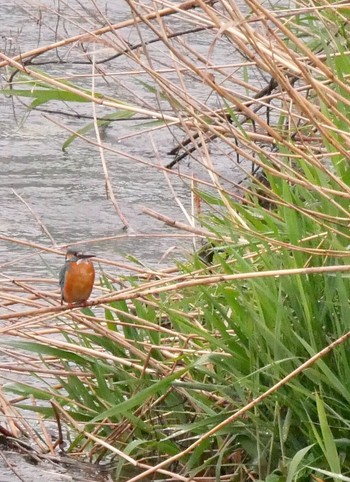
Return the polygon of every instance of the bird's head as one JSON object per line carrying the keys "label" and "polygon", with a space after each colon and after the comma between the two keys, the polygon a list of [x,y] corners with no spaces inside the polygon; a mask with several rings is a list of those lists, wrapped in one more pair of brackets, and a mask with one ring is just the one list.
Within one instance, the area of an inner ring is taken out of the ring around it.
{"label": "bird's head", "polygon": [[75,261],[91,258],[96,256],[92,254],[86,254],[82,252],[81,252],[74,247],[70,247],[67,251],[65,257],[66,261]]}

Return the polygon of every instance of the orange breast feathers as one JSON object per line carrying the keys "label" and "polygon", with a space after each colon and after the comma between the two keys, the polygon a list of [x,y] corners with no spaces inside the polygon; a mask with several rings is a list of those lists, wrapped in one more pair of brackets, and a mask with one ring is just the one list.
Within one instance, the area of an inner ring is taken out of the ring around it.
{"label": "orange breast feathers", "polygon": [[91,260],[81,259],[76,262],[71,261],[65,274],[63,294],[64,300],[68,303],[80,303],[86,301],[89,297],[93,288],[95,276],[95,271]]}

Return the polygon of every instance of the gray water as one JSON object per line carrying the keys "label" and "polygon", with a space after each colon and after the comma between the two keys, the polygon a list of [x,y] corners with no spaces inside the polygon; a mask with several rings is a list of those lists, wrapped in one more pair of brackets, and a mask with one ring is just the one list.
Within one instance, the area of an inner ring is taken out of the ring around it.
{"label": "gray water", "polygon": [[[142,213],[142,207],[151,208],[181,222],[187,222],[175,200],[163,174],[157,169],[126,158],[123,153],[151,164],[165,164],[173,159],[167,153],[177,143],[167,129],[135,137],[125,137],[140,132],[145,121],[130,120],[117,122],[102,133],[105,145],[118,150],[118,154],[105,152],[114,191],[121,209],[130,224],[129,232],[122,231],[123,226],[106,192],[104,175],[98,148],[78,139],[63,153],[62,146],[71,133],[56,125],[53,120],[75,131],[91,121],[58,115],[57,111],[92,115],[90,104],[61,105],[55,101],[41,107],[53,112],[28,111],[24,103],[29,104],[31,99],[21,100],[0,96],[0,162],[0,234],[46,246],[53,244],[28,209],[16,196],[14,191],[23,197],[50,233],[57,246],[103,237],[120,236],[117,241],[93,242],[85,247],[99,256],[120,261],[125,254],[130,254],[148,265],[155,266],[173,263],[172,257],[162,260],[162,256],[169,250],[178,257],[186,256],[192,245],[182,239],[162,238],[152,239],[145,235],[155,233],[177,234],[174,230]],[[79,2],[57,2],[50,0],[35,2],[0,0],[2,26],[1,49],[10,56],[79,33],[82,21],[78,14],[85,14]],[[124,55],[110,63],[98,66],[118,75],[115,82],[97,78],[95,88],[131,103],[137,95],[147,104],[155,106],[155,97],[139,81],[149,81],[145,75],[132,76],[128,72],[136,68]],[[63,259],[54,255],[36,256],[9,265],[13,259],[29,252],[28,248],[0,241],[0,264],[3,273],[10,275],[55,276]],[[216,40],[215,48],[208,44],[208,34],[197,33],[186,37],[193,47],[204,56],[210,51],[211,61],[223,64],[234,60],[235,52],[229,42]],[[114,23],[130,17],[129,7],[122,1],[100,1],[96,4]],[[69,77],[71,73],[90,76],[91,65],[51,64],[36,67],[51,74]],[[227,178],[238,176],[234,157],[224,156],[223,147],[214,146],[212,157]],[[190,184],[188,180],[170,176],[177,196],[188,210],[190,206]],[[209,178],[196,162],[182,161],[181,173]],[[205,101],[209,96],[202,83],[190,78],[187,87],[194,92],[199,101]],[[59,50],[60,58],[72,61],[86,60],[79,49],[69,47]],[[171,63],[167,57],[161,59],[162,49],[156,44],[148,48],[164,68]],[[92,2],[83,2],[87,11],[85,26],[91,29],[92,15],[98,16]],[[138,32],[134,27],[120,32],[131,43],[139,42]],[[51,51],[33,61],[57,61],[56,51]],[[101,47],[96,54],[96,60],[107,57],[110,49]],[[190,28],[174,18],[172,27],[179,30]],[[6,87],[6,71],[2,70],[2,86]],[[220,105],[214,97],[209,103],[214,108]],[[86,88],[91,88],[91,80],[84,80]],[[153,38],[149,32],[143,31],[144,38]],[[95,142],[95,136],[92,130],[88,135]],[[136,233],[138,237],[128,237],[126,233]],[[97,116],[107,112],[98,108]],[[61,16],[58,23],[56,13],[59,9]],[[82,77],[73,81],[83,83]],[[86,48],[93,49],[92,43]]]}
{"label": "gray water", "polygon": [[[33,111],[29,113],[19,100],[1,97],[0,136],[1,169],[0,176],[0,231],[7,236],[48,246],[52,244],[28,209],[14,194],[13,189],[27,202],[49,231],[57,245],[71,244],[82,240],[121,235],[119,241],[91,243],[87,248],[102,257],[118,260],[125,254],[131,254],[146,263],[157,264],[163,254],[176,240],[161,239],[153,240],[146,237],[128,238],[110,200],[106,194],[105,181],[98,149],[80,140],[73,143],[66,152],[62,152],[62,144],[71,134],[44,117],[44,113]],[[178,218],[180,213],[162,175],[157,170],[131,161],[120,155],[105,153],[114,191],[121,209],[130,224],[130,231],[137,234],[166,232],[162,224],[142,214],[143,205],[163,212],[170,217]],[[9,54],[34,48],[39,44],[49,44],[55,40],[55,35],[48,27],[55,28],[56,18],[48,12],[42,12],[44,25],[39,29],[33,20],[28,22],[28,15],[19,5],[26,6],[27,2],[4,2],[1,7],[3,49]],[[104,143],[134,156],[140,156],[148,162],[154,163],[154,154],[149,139],[135,138],[119,142],[119,139],[136,129],[136,121],[120,122],[105,132]],[[62,262],[61,258],[50,255],[43,258],[36,256],[2,270],[7,274],[53,275]],[[1,265],[22,254],[28,253],[29,249],[0,241]],[[91,115],[91,107],[86,105],[63,106],[51,101],[45,108]],[[103,9],[108,5],[109,10],[113,7],[118,14],[111,12],[111,18],[120,20],[127,15],[126,5],[120,2],[98,2]],[[47,115],[74,130],[78,129],[90,121],[64,117],[54,113]],[[82,74],[90,72],[90,67],[68,65],[61,66],[51,65],[49,71],[62,75],[73,70]],[[172,144],[170,135],[164,132],[156,141],[161,157],[165,156]],[[175,179],[177,193],[184,202],[188,197],[188,188]],[[74,34],[76,29],[66,21],[70,36]],[[56,55],[52,52],[44,57],[56,60]],[[46,5],[53,6],[58,2],[46,1]],[[122,65],[122,69],[131,68],[127,65]],[[106,90],[102,82],[96,81]],[[34,10],[36,17],[39,10]]]}

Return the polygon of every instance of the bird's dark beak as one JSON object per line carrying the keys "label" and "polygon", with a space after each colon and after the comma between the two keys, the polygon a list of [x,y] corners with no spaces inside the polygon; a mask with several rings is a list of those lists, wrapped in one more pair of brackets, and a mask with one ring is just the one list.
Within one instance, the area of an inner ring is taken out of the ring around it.
{"label": "bird's dark beak", "polygon": [[96,255],[90,254],[79,253],[78,256],[78,257],[82,259],[86,259],[94,257],[96,257]]}

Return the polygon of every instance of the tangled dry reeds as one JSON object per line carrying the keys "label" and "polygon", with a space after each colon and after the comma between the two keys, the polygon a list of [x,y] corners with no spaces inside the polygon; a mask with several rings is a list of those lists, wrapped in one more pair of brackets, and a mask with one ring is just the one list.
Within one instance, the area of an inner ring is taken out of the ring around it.
{"label": "tangled dry reeds", "polygon": [[[70,427],[69,453],[95,461],[112,460],[116,479],[134,482],[155,474],[170,480],[263,480],[267,481],[350,480],[348,377],[350,358],[347,350],[349,309],[349,146],[350,68],[347,32],[349,9],[345,2],[271,5],[251,0],[238,4],[227,0],[141,3],[130,0],[123,20],[117,23],[94,4],[96,15],[91,17],[78,2],[55,14],[79,31],[26,52],[0,53],[0,68],[7,73],[8,84],[0,93],[29,102],[28,109],[47,111],[44,118],[68,131],[64,149],[72,148],[78,138],[98,150],[108,196],[121,223],[128,229],[129,221],[120,205],[106,156],[121,156],[134,170],[139,164],[161,172],[187,222],[183,222],[145,207],[143,211],[192,238],[210,240],[210,261],[206,264],[196,252],[173,268],[159,270],[97,258],[103,270],[94,296],[84,309],[60,306],[56,280],[33,277],[1,278],[1,350],[4,357],[0,367],[6,381],[0,389],[1,432],[6,437],[29,436],[38,452],[63,450],[63,426]],[[61,253],[53,243],[45,246],[3,236],[2,242],[26,244],[29,250]],[[180,200],[172,184],[175,177],[188,187],[191,209]],[[128,123],[127,132],[115,134],[119,143],[104,139],[103,128],[114,134],[122,121]],[[129,147],[138,138],[153,159]],[[47,430],[44,418],[55,419],[57,432],[53,438]],[[66,116],[76,116],[80,127],[73,128],[64,122]],[[54,76],[46,66],[54,64],[53,53],[60,57]],[[68,17],[71,11],[80,16],[81,26]],[[124,475],[133,466],[137,474]],[[194,165],[192,173],[183,163]],[[172,147],[161,145],[171,139]]]}

